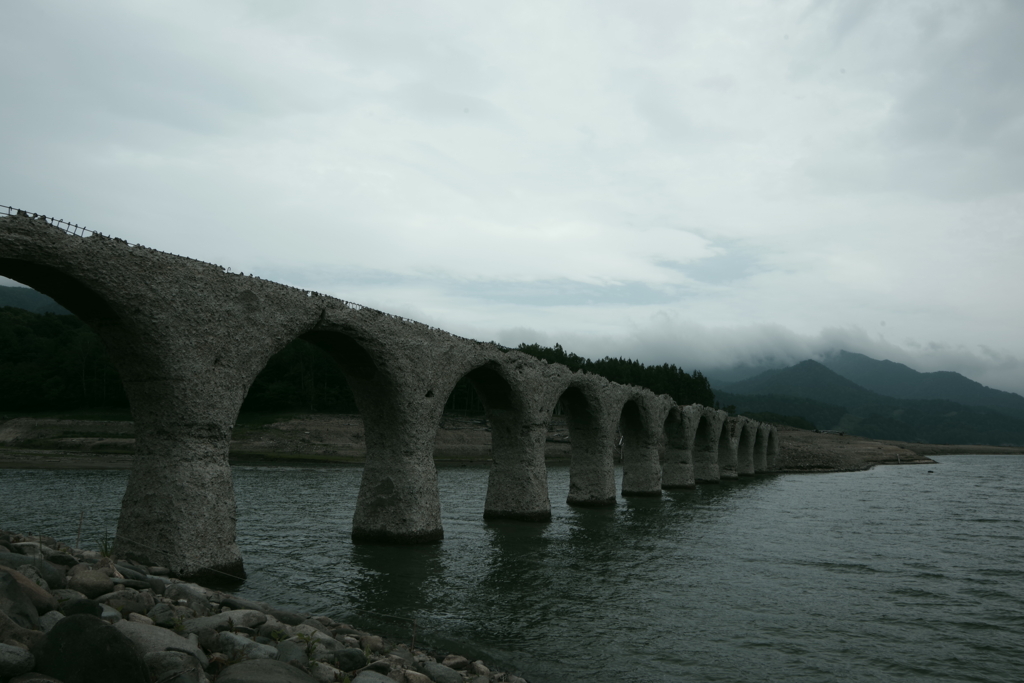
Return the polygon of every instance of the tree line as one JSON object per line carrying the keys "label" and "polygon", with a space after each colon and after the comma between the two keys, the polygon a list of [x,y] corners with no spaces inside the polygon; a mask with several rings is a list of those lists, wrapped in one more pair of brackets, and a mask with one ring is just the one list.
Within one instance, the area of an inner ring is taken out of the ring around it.
{"label": "tree line", "polygon": [[554,347],[544,347],[537,344],[521,344],[517,349],[537,358],[564,365],[575,372],[581,370],[604,377],[620,384],[641,386],[657,394],[668,394],[678,405],[700,404],[708,406],[715,406],[715,396],[708,379],[696,369],[691,375],[673,364],[647,365],[632,359],[605,357],[595,361],[564,350],[557,342]]}
{"label": "tree line", "polygon": [[111,362],[102,343],[92,330],[73,315],[39,314],[16,308],[0,307],[0,412],[41,412],[92,409],[128,408],[128,402],[118,372]]}

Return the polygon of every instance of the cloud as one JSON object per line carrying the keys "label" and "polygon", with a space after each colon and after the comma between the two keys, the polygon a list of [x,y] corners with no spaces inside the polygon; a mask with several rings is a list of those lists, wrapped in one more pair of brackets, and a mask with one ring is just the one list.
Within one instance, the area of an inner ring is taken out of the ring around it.
{"label": "cloud", "polygon": [[599,352],[679,356],[681,340],[692,340],[694,361],[796,356],[825,347],[828,330],[863,330],[840,341],[929,363],[944,359],[999,382],[1017,376],[1014,352],[1024,328],[1015,311],[1022,282],[1024,187],[1024,62],[1019,45],[1024,13],[1015,2],[849,2],[593,3],[390,3],[151,2],[56,2],[12,4],[0,50],[0,73],[9,94],[0,110],[1,202],[65,218],[126,239],[399,313],[485,340],[518,328]]}
{"label": "cloud", "polygon": [[814,335],[801,335],[781,326],[772,324],[729,327],[710,327],[665,316],[660,316],[624,335],[566,335],[562,338],[543,331],[521,328],[503,330],[496,339],[510,347],[523,343],[538,343],[549,346],[559,342],[568,350],[587,357],[598,358],[605,356],[635,358],[649,364],[673,363],[689,371],[696,370],[713,375],[741,366],[756,368],[787,367],[808,359],[820,360],[840,350],[863,354],[876,359],[902,363],[920,372],[955,371],[987,386],[1024,395],[1024,360],[1020,356],[982,346],[972,348],[934,344],[915,348],[896,344],[858,328],[828,328]]}
{"label": "cloud", "polygon": [[954,197],[966,199],[1018,192],[1024,180],[1024,61],[1019,36],[1024,27],[1024,10],[1019,3],[999,1],[966,4],[953,2],[906,3],[897,8],[871,3],[839,3],[824,5],[807,19],[821,28],[804,47],[801,72],[809,77],[829,75],[847,82],[840,90],[846,98],[858,97],[862,106],[860,119],[837,119],[858,124],[839,127],[831,140],[822,140],[822,153],[801,162],[807,177],[821,189],[833,192],[910,193],[948,200]]}

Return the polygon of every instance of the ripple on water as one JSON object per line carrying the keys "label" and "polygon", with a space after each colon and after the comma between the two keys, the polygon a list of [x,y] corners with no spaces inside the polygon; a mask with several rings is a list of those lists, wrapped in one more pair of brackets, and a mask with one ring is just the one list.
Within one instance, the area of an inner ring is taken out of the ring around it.
{"label": "ripple on water", "polygon": [[[416,547],[352,546],[349,536],[361,470],[354,467],[233,467],[238,504],[238,535],[250,576],[240,594],[351,619],[408,640],[414,617],[419,638],[530,673],[530,681],[729,681],[1024,680],[1024,539],[1020,527],[1024,514],[1024,457],[943,457],[930,476],[916,467],[883,467],[861,473],[762,477],[668,493],[660,499],[622,499],[614,509],[567,508],[568,469],[552,468],[549,481],[554,519],[549,524],[487,523],[481,519],[487,472],[483,468],[443,469],[439,472],[446,537],[442,544]],[[126,472],[0,471],[1,526],[75,540],[81,512],[83,546],[114,531]]]}

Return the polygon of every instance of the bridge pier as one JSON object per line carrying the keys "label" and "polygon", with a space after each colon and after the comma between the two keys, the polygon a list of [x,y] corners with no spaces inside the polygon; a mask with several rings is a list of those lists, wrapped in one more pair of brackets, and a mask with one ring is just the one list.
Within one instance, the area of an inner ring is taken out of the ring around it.
{"label": "bridge pier", "polygon": [[116,554],[150,564],[166,566],[176,574],[194,580],[245,579],[241,554],[235,540],[236,514],[234,493],[228,460],[231,426],[223,424],[189,424],[155,425],[136,420],[136,450],[119,517],[114,548]]}
{"label": "bridge pier", "polygon": [[443,539],[437,476],[433,456],[439,411],[421,402],[422,394],[407,387],[387,391],[386,387],[368,380],[350,378],[349,382],[357,399],[363,418],[367,452],[353,520],[351,537],[354,542],[377,542],[407,544],[439,542]]}
{"label": "bridge pier", "polygon": [[[616,423],[623,424],[624,495],[659,495],[661,489],[737,476],[740,466],[723,424],[726,414],[706,407],[672,408],[670,398],[541,361],[518,352],[455,337],[440,330],[337,299],[231,272],[226,268],[149,249],[75,227],[71,235],[56,224],[22,215],[0,218],[0,273],[49,295],[96,331],[121,374],[136,423],[136,456],[123,500],[114,551],[144,562],[164,565],[181,577],[245,576],[235,536],[235,503],[228,458],[232,428],[245,394],[271,356],[299,337],[329,351],[344,372],[364,420],[367,457],[352,524],[354,542],[435,543],[443,538],[433,445],[445,399],[461,376],[468,376],[483,397],[492,426],[494,462],[490,478],[484,516],[532,520],[550,519],[544,448],[547,421],[559,400],[567,412],[571,443],[569,505],[615,506],[614,448]],[[767,428],[742,470],[771,471],[781,466],[777,431]],[[665,418],[670,408],[683,414],[680,423]],[[658,459],[663,427],[667,434],[663,459]]]}
{"label": "bridge pier", "polygon": [[738,419],[734,417],[728,417],[723,424],[719,441],[718,456],[719,475],[721,479],[738,479],[737,462],[737,453],[742,427]]}
{"label": "bridge pier", "polygon": [[367,438],[367,455],[353,519],[351,535],[353,542],[411,544],[440,542],[443,538],[436,473],[433,460],[433,443],[425,444],[407,443],[406,447],[392,448],[371,447]]}
{"label": "bridge pier", "polygon": [[636,400],[630,399],[624,406],[619,420],[622,437],[622,463],[623,467],[622,496],[661,496],[661,469],[659,453],[659,426],[651,423],[651,412],[648,406],[641,407]]}
{"label": "bridge pier", "polygon": [[700,418],[700,406],[687,406],[673,408],[666,419],[664,428],[665,434],[665,447],[661,458],[662,470],[662,489],[695,488],[693,456],[693,448],[696,425]]}
{"label": "bridge pier", "polygon": [[659,461],[659,450],[656,444],[642,443],[629,448],[623,447],[623,471],[622,496],[660,496],[662,488],[661,483],[661,469]]}
{"label": "bridge pier", "polygon": [[779,447],[778,432],[776,426],[770,426],[768,432],[766,450],[766,459],[767,471],[776,471],[780,469],[779,456]]}
{"label": "bridge pier", "polygon": [[615,506],[616,500],[614,464],[615,434],[614,426],[619,416],[610,417],[605,414],[606,407],[597,397],[601,394],[600,382],[592,376],[578,375],[578,384],[567,389],[562,395],[561,399],[566,410],[571,445],[570,486],[566,502],[570,505],[584,507]]}
{"label": "bridge pier", "polygon": [[543,522],[551,520],[551,512],[545,460],[545,446],[548,428],[547,424],[521,424],[521,416],[510,410],[488,410],[492,436],[492,463],[489,475],[484,514],[485,519],[513,519],[525,521]]}
{"label": "bridge pier", "polygon": [[567,500],[568,505],[583,507],[596,507],[615,506],[616,500],[613,454],[613,440],[610,436],[594,444],[578,448],[574,438],[572,446],[570,469],[570,488]]}
{"label": "bridge pier", "polygon": [[756,423],[749,419],[744,417],[739,417],[741,432],[737,449],[737,474],[742,477],[745,476],[753,476],[755,472],[753,454],[753,450],[756,433]]}
{"label": "bridge pier", "polygon": [[757,427],[757,431],[753,449],[753,460],[755,473],[762,473],[768,471],[767,457],[768,434],[771,426],[766,423],[760,423]]}
{"label": "bridge pier", "polygon": [[696,483],[718,483],[721,479],[719,467],[719,442],[722,435],[722,428],[728,413],[710,408],[701,408],[701,414],[695,434],[695,439],[693,448],[694,474]]}

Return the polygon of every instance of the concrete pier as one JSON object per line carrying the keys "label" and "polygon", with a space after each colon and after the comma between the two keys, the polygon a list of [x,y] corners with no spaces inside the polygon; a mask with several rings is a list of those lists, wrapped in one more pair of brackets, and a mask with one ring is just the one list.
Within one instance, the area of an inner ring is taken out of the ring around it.
{"label": "concrete pier", "polygon": [[661,457],[662,469],[662,488],[666,490],[684,488],[693,488],[695,484],[693,453],[697,425],[700,419],[702,406],[693,405],[683,407],[675,406],[671,408],[664,422],[664,444]]}
{"label": "concrete pier", "polygon": [[726,412],[706,407],[702,407],[699,420],[696,428],[693,449],[694,475],[696,483],[718,483],[721,479],[719,464],[719,444],[725,421],[728,416]]}
{"label": "concrete pier", "polygon": [[757,427],[755,442],[753,448],[753,457],[755,473],[763,473],[768,471],[767,459],[768,437],[770,430],[770,425],[763,423],[759,423]]}
{"label": "concrete pier", "polygon": [[737,472],[739,476],[754,476],[755,470],[753,451],[756,438],[758,423],[745,417],[740,417],[741,433],[737,449]]}
{"label": "concrete pier", "polygon": [[645,402],[645,397],[641,393],[626,402],[621,411],[620,430],[623,440],[622,455],[623,471],[622,496],[660,496],[662,487],[662,471],[660,459],[660,449],[662,438],[663,419],[657,419],[660,407],[642,406]]}

